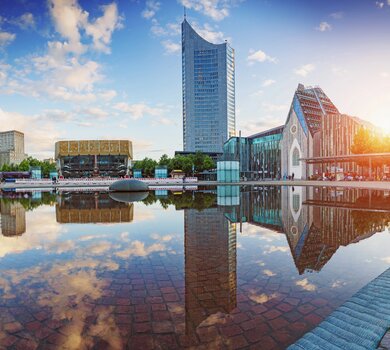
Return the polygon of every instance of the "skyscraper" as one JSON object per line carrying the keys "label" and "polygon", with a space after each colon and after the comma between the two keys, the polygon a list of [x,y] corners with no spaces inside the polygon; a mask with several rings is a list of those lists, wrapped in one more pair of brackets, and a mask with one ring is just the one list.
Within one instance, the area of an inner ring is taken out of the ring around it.
{"label": "skyscraper", "polygon": [[235,66],[234,49],[226,42],[219,44],[212,44],[198,35],[185,18],[182,24],[182,78],[183,100],[183,143],[184,151],[189,152],[199,151],[204,152],[222,152],[224,142],[230,137],[235,135]]}

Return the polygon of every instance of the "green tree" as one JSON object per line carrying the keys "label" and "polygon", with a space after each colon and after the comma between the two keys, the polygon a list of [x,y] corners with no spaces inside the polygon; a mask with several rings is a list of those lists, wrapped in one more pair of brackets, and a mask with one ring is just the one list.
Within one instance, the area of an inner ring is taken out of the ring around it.
{"label": "green tree", "polygon": [[216,168],[215,163],[211,157],[206,155],[204,158],[203,163],[203,168],[204,170],[208,170],[215,169]]}

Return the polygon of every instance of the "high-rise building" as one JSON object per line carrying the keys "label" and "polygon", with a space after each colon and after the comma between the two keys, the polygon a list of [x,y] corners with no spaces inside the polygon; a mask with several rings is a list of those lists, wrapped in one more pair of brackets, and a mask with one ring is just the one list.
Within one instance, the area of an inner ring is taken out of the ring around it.
{"label": "high-rise building", "polygon": [[195,32],[185,18],[182,24],[182,79],[183,101],[183,147],[185,152],[222,152],[224,142],[230,137],[235,135],[235,58],[234,49],[226,42],[219,44],[214,44],[207,41]]}
{"label": "high-rise building", "polygon": [[0,168],[4,164],[10,165],[11,163],[16,165],[22,162],[27,157],[24,150],[24,134],[19,131],[13,130],[11,131],[0,132]]}

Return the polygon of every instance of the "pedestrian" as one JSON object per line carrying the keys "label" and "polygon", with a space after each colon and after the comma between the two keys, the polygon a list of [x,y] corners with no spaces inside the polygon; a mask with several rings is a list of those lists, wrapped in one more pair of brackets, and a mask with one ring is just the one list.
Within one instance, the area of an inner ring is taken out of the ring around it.
{"label": "pedestrian", "polygon": [[294,179],[295,174],[293,172],[291,177],[293,181]]}

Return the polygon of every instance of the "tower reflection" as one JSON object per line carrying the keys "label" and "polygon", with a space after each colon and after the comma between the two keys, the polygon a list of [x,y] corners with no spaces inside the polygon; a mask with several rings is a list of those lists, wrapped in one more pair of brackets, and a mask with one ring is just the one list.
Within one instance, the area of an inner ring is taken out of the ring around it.
{"label": "tower reflection", "polygon": [[184,217],[185,233],[185,287],[186,333],[191,334],[201,323],[206,321],[211,316],[219,312],[228,313],[236,307],[236,292],[237,288],[236,265],[236,225],[227,220],[222,209],[217,206],[200,211],[193,209],[185,209]]}

